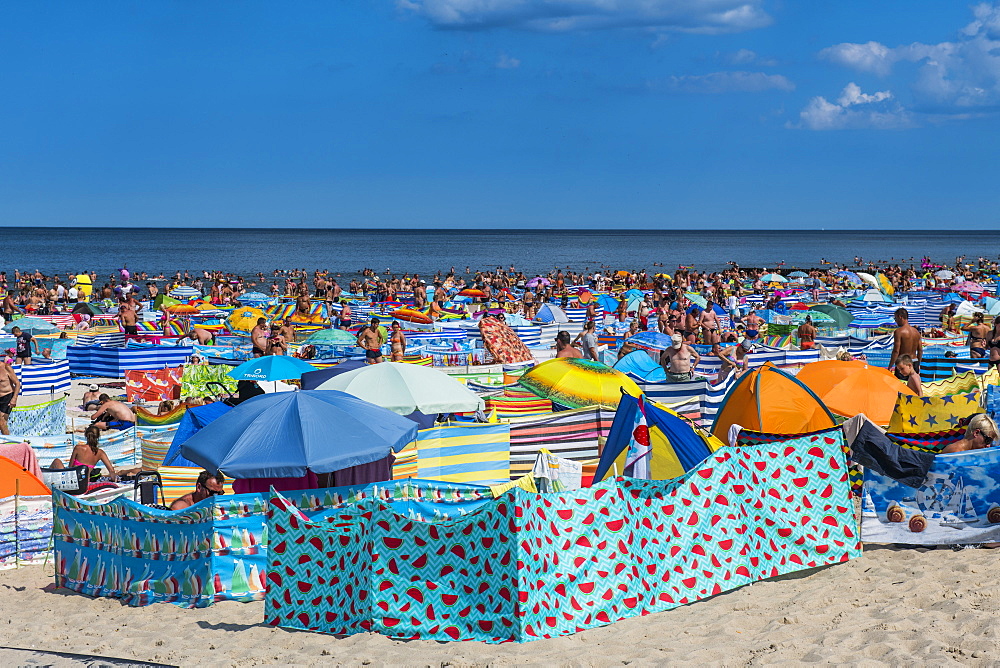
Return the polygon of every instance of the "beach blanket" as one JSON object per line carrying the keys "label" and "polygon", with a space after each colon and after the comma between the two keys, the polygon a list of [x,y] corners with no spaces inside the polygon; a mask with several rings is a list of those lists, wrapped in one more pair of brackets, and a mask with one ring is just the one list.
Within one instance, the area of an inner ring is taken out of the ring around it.
{"label": "beach blanket", "polygon": [[494,318],[482,318],[479,323],[479,328],[484,345],[497,363],[509,364],[533,361],[533,356],[525,344],[510,327]]}
{"label": "beach blanket", "polygon": [[766,578],[856,558],[861,554],[850,500],[844,455],[837,444],[803,441],[744,448],[722,448],[685,476],[667,481],[610,479],[589,488],[557,494],[531,494],[517,487],[470,514],[443,522],[417,521],[376,500],[363,500],[347,511],[312,521],[279,495],[273,499],[267,526],[272,539],[265,609],[266,624],[338,634],[374,632],[392,637],[436,640],[521,641],[558,636],[688,604]]}
{"label": "beach blanket", "polygon": [[917,490],[866,468],[862,506],[862,535],[865,542],[914,544],[918,545],[982,543],[1000,541],[1000,456],[1000,449],[990,448],[980,450],[936,456],[922,484]]}
{"label": "beach blanket", "polygon": [[184,367],[179,366],[155,370],[129,370],[125,372],[126,390],[127,401],[132,403],[139,402],[155,402],[179,399],[182,374]]}
{"label": "beach blanket", "polygon": [[217,387],[209,387],[208,382],[219,382],[230,392],[236,393],[237,382],[227,374],[232,368],[225,365],[185,365],[181,380],[180,396],[183,398],[196,397],[200,398],[209,395],[215,396],[218,391]]}
{"label": "beach blanket", "polygon": [[919,397],[899,394],[886,431],[905,433],[925,433],[955,428],[961,420],[983,411],[980,401],[981,392],[977,390],[964,394]]}
{"label": "beach blanket", "polygon": [[11,436],[41,436],[62,435],[66,433],[66,398],[60,398],[55,400],[31,405],[17,406],[13,409],[8,418],[8,427]]}
{"label": "beach blanket", "polygon": [[38,462],[37,456],[28,443],[22,442],[0,442],[0,457],[5,457],[40,479],[42,478],[41,468]]}

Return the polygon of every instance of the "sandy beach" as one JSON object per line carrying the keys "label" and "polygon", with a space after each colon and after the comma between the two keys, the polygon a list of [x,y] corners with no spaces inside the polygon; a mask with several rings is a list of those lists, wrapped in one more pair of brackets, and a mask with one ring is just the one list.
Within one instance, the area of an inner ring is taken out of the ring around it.
{"label": "sandy beach", "polygon": [[[0,573],[0,625],[6,629],[2,646],[87,654],[179,665],[250,665],[307,664],[458,666],[503,665],[640,665],[663,664],[739,666],[810,662],[871,665],[942,664],[988,665],[1000,658],[1000,641],[991,616],[1000,610],[1000,590],[993,571],[997,554],[990,550],[910,549],[870,546],[863,557],[850,563],[766,581],[686,607],[560,638],[527,643],[495,645],[472,642],[395,641],[372,633],[343,638],[264,627],[261,623],[263,603],[225,602],[203,610],[185,610],[166,604],[130,609],[111,599],[91,599],[53,588],[48,568],[30,567]],[[40,661],[25,654],[0,650],[0,661],[9,666]]]}

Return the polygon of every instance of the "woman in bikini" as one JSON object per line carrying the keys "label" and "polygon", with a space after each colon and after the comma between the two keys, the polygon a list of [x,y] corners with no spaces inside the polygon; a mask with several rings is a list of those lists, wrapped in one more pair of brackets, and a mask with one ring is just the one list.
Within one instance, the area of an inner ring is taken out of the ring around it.
{"label": "woman in bikini", "polygon": [[1000,365],[1000,318],[994,318],[993,327],[987,338],[987,342],[989,345],[989,362],[990,366],[996,366]]}
{"label": "woman in bikini", "polygon": [[[93,425],[89,425],[84,432],[85,442],[77,444],[72,451],[70,467],[85,466],[92,470],[101,462],[107,468],[107,477],[117,481],[118,475],[105,451],[99,447],[100,435],[100,429]],[[53,469],[64,469],[66,465],[59,459],[55,459],[49,467]]]}
{"label": "woman in bikini", "polygon": [[987,336],[989,336],[989,328],[983,323],[983,313],[975,313],[973,323],[962,327],[962,331],[968,332],[968,338],[967,343],[970,349],[970,358],[977,359],[985,358],[987,353]]}
{"label": "woman in bikini", "polygon": [[406,348],[406,338],[398,321],[393,321],[391,328],[391,333],[390,337],[391,351],[390,361],[395,362],[402,362]]}

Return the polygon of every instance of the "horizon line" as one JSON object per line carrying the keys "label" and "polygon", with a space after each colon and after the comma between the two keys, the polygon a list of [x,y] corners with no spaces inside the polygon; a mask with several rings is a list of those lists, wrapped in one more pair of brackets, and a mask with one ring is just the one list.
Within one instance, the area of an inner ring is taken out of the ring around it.
{"label": "horizon line", "polygon": [[740,227],[701,227],[694,229],[656,228],[658,229],[621,227],[606,229],[594,227],[527,228],[495,227],[472,228],[460,227],[317,227],[284,227],[280,228],[228,226],[213,227],[174,225],[167,226],[155,225],[139,225],[124,228],[118,224],[100,225],[40,225],[30,226],[0,223],[0,229],[15,229],[31,231],[50,230],[115,229],[124,232],[129,230],[200,231],[210,232],[221,231],[257,231],[269,233],[291,231],[421,232],[442,232],[453,233],[457,231],[473,233],[551,233],[556,230],[577,233],[592,233],[613,234],[622,232],[655,234],[668,232],[683,233],[700,233],[721,231],[730,232],[737,231],[747,233],[772,232],[794,232],[798,234],[848,233],[915,233],[950,235],[969,235],[987,233],[1000,233],[999,228],[965,228],[958,230],[907,228],[834,228],[807,229],[787,227],[744,229]]}

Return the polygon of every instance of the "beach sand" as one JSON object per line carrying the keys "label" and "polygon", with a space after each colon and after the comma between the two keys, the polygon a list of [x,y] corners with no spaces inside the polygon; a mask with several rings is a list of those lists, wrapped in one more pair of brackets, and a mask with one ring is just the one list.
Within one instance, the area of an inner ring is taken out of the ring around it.
{"label": "beach sand", "polygon": [[[111,599],[91,599],[52,587],[51,567],[33,566],[0,573],[0,646],[80,653],[181,665],[348,664],[454,666],[529,664],[548,666],[682,664],[737,666],[811,662],[875,665],[946,664],[984,665],[1000,662],[1000,638],[992,617],[1000,610],[1000,585],[995,574],[997,551],[906,548],[870,546],[863,557],[852,562],[778,578],[663,613],[634,618],[567,637],[516,644],[491,645],[472,642],[397,641],[366,633],[344,638],[262,626],[263,603],[225,602],[203,610],[181,609],[169,604],[130,609]],[[0,649],[0,664],[16,665],[39,659]]]}

